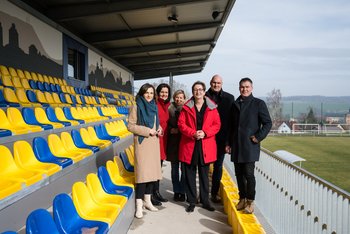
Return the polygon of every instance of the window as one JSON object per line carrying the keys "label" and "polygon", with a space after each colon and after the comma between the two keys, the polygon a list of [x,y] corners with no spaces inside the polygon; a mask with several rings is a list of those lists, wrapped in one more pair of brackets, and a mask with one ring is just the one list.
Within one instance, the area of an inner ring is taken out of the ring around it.
{"label": "window", "polygon": [[84,81],[85,79],[85,55],[82,53],[74,49],[68,48],[68,76],[69,78],[73,78]]}

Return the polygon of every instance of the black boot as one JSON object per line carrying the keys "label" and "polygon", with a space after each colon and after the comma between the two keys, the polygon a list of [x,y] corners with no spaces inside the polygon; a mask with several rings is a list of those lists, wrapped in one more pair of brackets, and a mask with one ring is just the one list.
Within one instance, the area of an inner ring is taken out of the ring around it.
{"label": "black boot", "polygon": [[155,199],[153,195],[151,197],[151,201],[154,206],[160,206],[163,204],[161,202]]}
{"label": "black boot", "polygon": [[153,197],[154,199],[159,201],[162,202],[168,202],[168,200],[162,197],[160,193],[159,194],[159,190],[158,190],[153,193]]}

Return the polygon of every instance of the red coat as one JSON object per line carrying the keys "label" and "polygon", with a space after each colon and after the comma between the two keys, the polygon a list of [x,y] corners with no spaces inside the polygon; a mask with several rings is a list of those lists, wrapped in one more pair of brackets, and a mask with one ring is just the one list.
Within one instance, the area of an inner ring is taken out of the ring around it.
{"label": "red coat", "polygon": [[158,99],[157,106],[158,106],[159,122],[163,130],[163,136],[159,137],[160,145],[160,158],[161,160],[165,160],[166,158],[167,138],[167,127],[169,118],[169,114],[168,109],[170,105],[170,102],[164,103],[164,100],[160,99]]}
{"label": "red coat", "polygon": [[[178,121],[178,127],[182,135],[181,136],[179,151],[179,160],[188,164],[191,164],[191,162],[196,140],[193,136],[197,130],[196,129],[196,114],[194,101],[195,100],[191,99],[185,103],[180,114]],[[207,107],[204,113],[203,124],[202,129],[206,135],[202,142],[204,161],[207,164],[216,161],[217,157],[217,153],[216,140],[215,135],[219,132],[221,124],[219,114],[216,108],[216,104],[205,96]]]}

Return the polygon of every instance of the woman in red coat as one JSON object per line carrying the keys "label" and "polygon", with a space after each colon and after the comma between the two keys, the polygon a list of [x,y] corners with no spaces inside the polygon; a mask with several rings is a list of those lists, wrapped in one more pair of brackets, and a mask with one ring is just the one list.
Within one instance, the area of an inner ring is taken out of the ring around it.
{"label": "woman in red coat", "polygon": [[[167,127],[169,118],[169,114],[168,109],[170,105],[170,87],[169,85],[165,83],[160,83],[162,84],[159,84],[156,90],[157,96],[158,96],[157,103],[159,118],[159,123],[163,130],[164,135],[159,137],[160,149],[160,161],[162,167],[163,162],[166,158],[166,154],[167,134]],[[158,206],[162,204],[161,202],[167,202],[168,200],[166,199],[160,194],[159,189],[159,182],[158,180],[154,187],[153,193],[152,200],[153,205],[158,205]]]}
{"label": "woman in red coat", "polygon": [[211,205],[209,201],[209,180],[208,176],[209,168],[209,164],[216,161],[216,152],[217,154],[215,136],[220,129],[221,124],[219,115],[216,104],[205,95],[206,86],[203,82],[198,81],[193,84],[192,89],[193,97],[185,103],[180,114],[178,122],[178,127],[182,135],[181,137],[179,151],[179,160],[184,163],[183,166],[185,177],[185,185],[187,197],[189,205],[186,209],[187,212],[193,212],[194,210],[197,196],[196,181],[196,173],[198,168],[200,192],[200,200],[204,208],[210,211],[216,210]]}

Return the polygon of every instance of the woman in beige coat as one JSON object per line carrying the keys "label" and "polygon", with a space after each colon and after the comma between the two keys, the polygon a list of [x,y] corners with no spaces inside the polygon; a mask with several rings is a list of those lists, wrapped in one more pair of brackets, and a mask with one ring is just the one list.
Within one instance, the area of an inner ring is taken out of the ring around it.
{"label": "woman in beige coat", "polygon": [[142,208],[143,206],[150,211],[157,211],[158,209],[151,204],[151,195],[154,183],[162,178],[161,167],[159,162],[160,154],[160,149],[158,136],[163,134],[162,130],[159,124],[159,121],[157,105],[154,98],[155,90],[153,86],[147,83],[140,88],[140,89],[136,97],[136,106],[131,107],[129,117],[128,126],[128,130],[134,134],[135,156],[135,174],[136,186],[135,190],[136,196],[136,207],[135,218],[143,218]]}

